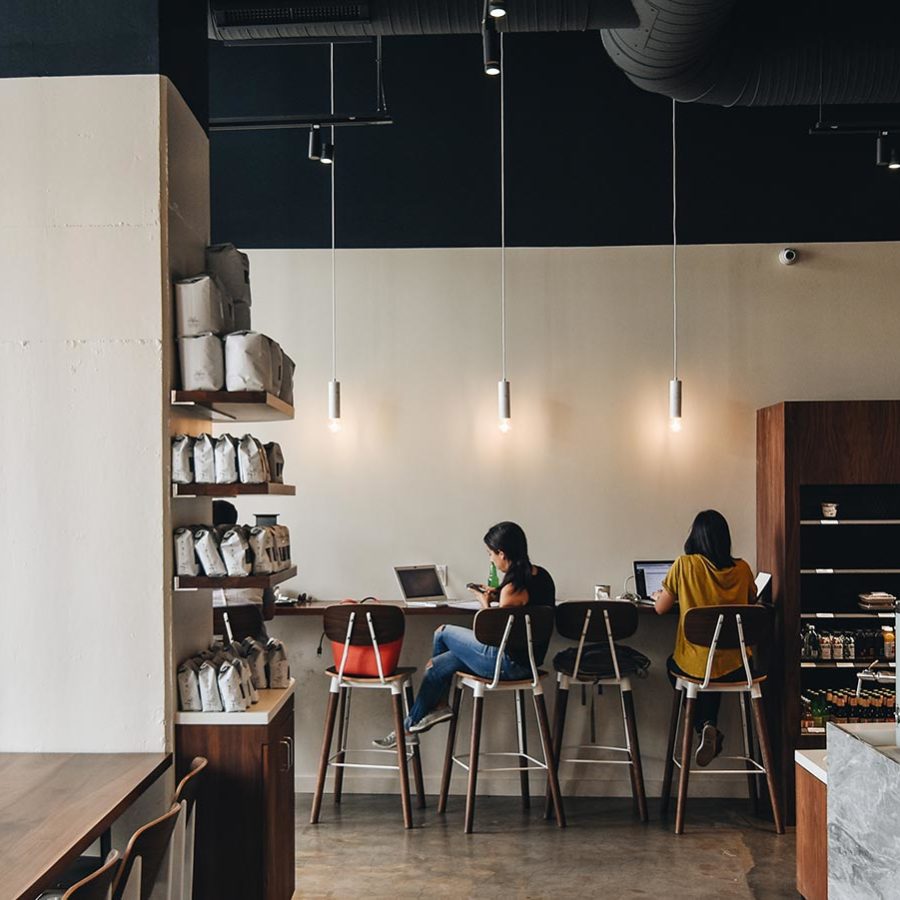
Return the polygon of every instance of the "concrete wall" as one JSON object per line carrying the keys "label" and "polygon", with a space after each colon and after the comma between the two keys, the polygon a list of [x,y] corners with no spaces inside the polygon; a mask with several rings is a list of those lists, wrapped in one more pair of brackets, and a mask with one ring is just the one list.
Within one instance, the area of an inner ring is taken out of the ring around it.
{"label": "concrete wall", "polygon": [[168,474],[169,259],[183,239],[166,233],[172,205],[192,219],[208,217],[208,195],[169,183],[169,175],[180,167],[173,143],[181,140],[205,179],[206,138],[173,89],[159,76],[0,79],[0,110],[11,127],[0,148],[0,166],[7,175],[0,212],[0,253],[4,331],[0,344],[0,412],[6,433],[0,467],[0,540],[7,562],[0,602],[7,641],[8,676],[0,685],[0,751],[148,751],[165,749],[173,693],[169,669],[171,591],[166,576]]}
{"label": "concrete wall", "polygon": [[[723,511],[732,525],[735,553],[755,562],[755,409],[785,399],[873,399],[899,396],[900,378],[892,362],[900,336],[895,294],[900,265],[896,244],[801,245],[801,261],[789,269],[777,263],[778,246],[694,246],[680,251],[680,373],[684,381],[684,430],[676,436],[667,429],[667,382],[671,375],[671,248],[523,249],[508,252],[509,372],[513,394],[513,431],[503,436],[496,425],[496,382],[499,377],[498,253],[494,250],[339,251],[338,256],[338,375],[344,388],[343,430],[335,436],[326,429],[326,384],[330,376],[330,254],[326,251],[251,251],[254,325],[278,339],[298,363],[294,422],[252,426],[253,433],[282,442],[287,482],[297,484],[297,498],[249,498],[239,503],[244,521],[257,511],[280,511],[290,527],[300,574],[292,585],[322,598],[397,596],[392,565],[429,562],[449,564],[451,594],[462,595],[465,582],[487,576],[482,534],[495,521],[510,517],[526,527],[534,560],[551,570],[562,598],[588,598],[594,582],[609,582],[619,591],[635,557],[669,559],[678,553],[695,511],[711,505]],[[297,712],[297,787],[311,789],[327,688],[315,650],[321,632],[317,619],[281,619],[269,629],[286,640],[299,684]],[[647,616],[632,643],[655,660],[651,677],[637,685],[636,697],[648,790],[658,790],[670,699],[662,665],[672,646],[674,621]],[[390,730],[387,701],[363,695],[356,704],[355,744]],[[594,768],[568,788],[587,793],[625,793],[628,781],[620,770]],[[431,620],[410,620],[403,662],[422,666],[428,657]],[[440,727],[423,739],[427,780],[437,786],[445,731]],[[350,790],[393,789],[393,779],[350,771],[345,783]],[[491,715],[487,744],[495,750],[515,733]],[[614,738],[615,697],[601,700],[602,737]],[[497,775],[479,781],[484,790],[515,791],[516,780]],[[583,709],[570,703],[571,739],[587,731]],[[737,737],[735,719],[725,718],[731,741]]]}

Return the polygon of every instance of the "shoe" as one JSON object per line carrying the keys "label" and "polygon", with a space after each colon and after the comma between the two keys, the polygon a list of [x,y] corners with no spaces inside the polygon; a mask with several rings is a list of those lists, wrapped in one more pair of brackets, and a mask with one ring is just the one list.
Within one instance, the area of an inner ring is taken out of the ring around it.
{"label": "shoe", "polygon": [[418,734],[427,731],[436,725],[442,722],[447,721],[453,718],[453,711],[448,705],[434,710],[422,717],[417,723],[410,725],[409,730],[410,734]]}
{"label": "shoe", "polygon": [[695,755],[695,761],[698,766],[703,767],[707,766],[721,753],[723,745],[723,735],[715,726],[710,723],[705,723],[701,733],[701,740]]}
{"label": "shoe", "polygon": [[[397,732],[393,731],[382,738],[371,740],[372,745],[378,749],[389,750],[396,749],[397,744],[396,733]],[[418,741],[414,734],[407,733],[405,739],[407,745],[416,744]]]}

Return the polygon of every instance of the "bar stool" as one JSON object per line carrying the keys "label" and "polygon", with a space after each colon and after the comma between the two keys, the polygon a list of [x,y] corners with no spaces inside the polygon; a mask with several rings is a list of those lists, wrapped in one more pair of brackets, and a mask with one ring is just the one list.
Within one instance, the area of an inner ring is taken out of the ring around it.
{"label": "bar stool", "polygon": [[[642,822],[648,821],[646,798],[630,676],[638,670],[628,655],[621,660],[616,642],[636,633],[639,619],[638,608],[628,601],[605,600],[601,601],[578,601],[559,604],[556,608],[556,629],[561,636],[578,642],[573,663],[568,665],[557,656],[553,663],[557,674],[557,690],[553,721],[553,755],[557,772],[561,762],[577,764],[626,765],[629,769],[633,797]],[[622,747],[591,744],[572,746],[570,750],[601,750],[625,755],[624,759],[569,758],[561,759],[569,691],[572,682],[579,684],[616,687],[620,693],[626,745]],[[584,671],[584,654],[587,642],[598,643],[609,650],[608,671],[605,658],[602,672],[589,673]],[[549,818],[551,801],[548,789],[544,818]]]}
{"label": "bar stool", "polygon": [[[550,793],[558,827],[567,825],[553,761],[551,737],[541,681],[548,673],[537,668],[534,656],[534,644],[547,645],[552,634],[554,617],[552,607],[524,607],[484,609],[476,614],[473,626],[475,638],[483,644],[499,648],[493,678],[480,677],[464,671],[455,673],[452,698],[453,717],[450,721],[438,808],[438,813],[443,814],[446,810],[453,764],[457,764],[468,773],[464,833],[472,834],[480,756],[516,757],[520,765],[506,767],[498,766],[480,771],[519,771],[523,805],[529,807],[528,771],[542,770],[547,772]],[[484,698],[491,692],[516,691],[518,752],[500,752],[480,753],[480,745]],[[455,755],[455,744],[463,687],[473,691],[473,713],[470,750],[468,754]],[[524,697],[526,690],[532,693],[542,748],[543,761],[529,755],[525,739]],[[528,656],[532,678],[519,680],[501,680],[501,667],[504,654],[509,649]]]}
{"label": "bar stool", "polygon": [[[392,675],[383,673],[380,646],[402,639],[405,631],[405,616],[399,607],[384,605],[332,605],[324,610],[324,631],[329,640],[343,644],[343,653],[339,667],[329,666],[324,673],[331,680],[322,747],[310,821],[311,825],[318,823],[325,783],[329,767],[335,767],[335,802],[340,803],[342,790],[343,770],[347,768],[394,769],[399,771],[404,828],[412,828],[412,819],[407,762],[412,759],[419,808],[425,807],[425,799],[418,740],[407,746],[404,725],[412,694],[411,676],[417,671],[415,667],[398,667]],[[350,715],[350,694],[353,689],[389,690],[391,694],[394,728],[397,739],[396,750],[397,763],[390,765],[346,761],[351,754],[395,754],[393,750],[361,748],[356,750],[347,746]],[[378,672],[376,677],[345,675],[345,668],[351,647],[367,647],[373,650]],[[340,718],[337,751],[332,755],[331,750],[339,704]]]}
{"label": "bar stool", "polygon": [[[684,618],[684,634],[689,643],[708,648],[706,671],[703,679],[677,675],[676,680],[662,793],[662,813],[667,813],[674,767],[680,770],[676,811],[675,834],[683,834],[692,749],[696,698],[703,692],[734,693],[741,697],[744,755],[722,759],[744,763],[742,768],[713,768],[695,772],[700,775],[747,774],[751,802],[756,805],[756,778],[766,776],[776,833],[784,834],[780,803],[772,767],[772,757],[762,698],[761,684],[766,680],[766,675],[752,675],[747,648],[761,644],[770,635],[771,625],[768,609],[755,605],[724,605],[689,609]],[[717,651],[740,648],[746,680],[735,682],[715,681],[710,676]],[[757,761],[753,753],[747,702],[748,697],[752,710],[762,762]],[[681,726],[681,759],[674,756],[680,722]]]}

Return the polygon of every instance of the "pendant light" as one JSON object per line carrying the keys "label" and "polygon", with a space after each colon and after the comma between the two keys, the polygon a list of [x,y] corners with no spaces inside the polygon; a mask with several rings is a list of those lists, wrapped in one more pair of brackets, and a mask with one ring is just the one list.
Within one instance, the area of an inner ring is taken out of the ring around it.
{"label": "pendant light", "polygon": [[498,383],[498,422],[500,430],[505,433],[511,430],[511,405],[510,386],[507,375],[506,256],[506,215],[505,192],[505,77],[502,70],[504,34],[500,33],[500,49],[501,71],[499,75],[500,85],[500,195],[501,217],[501,279],[500,302],[501,334],[501,379]]}
{"label": "pendant light", "polygon": [[673,376],[669,383],[669,420],[670,428],[674,433],[682,430],[682,383],[678,376],[677,312],[677,177],[676,154],[676,102],[673,98],[672,105],[672,275],[673,294],[672,298],[673,314]]}
{"label": "pendant light", "polygon": [[[336,355],[337,344],[336,289],[336,234],[335,221],[336,217],[335,200],[335,167],[333,163],[334,137],[334,126],[331,126],[330,143],[325,147],[329,148],[331,203],[330,213],[331,219],[331,276],[332,300],[332,377],[328,384],[328,410],[329,428],[333,433],[341,430],[341,386],[337,378]],[[334,94],[334,44],[330,43],[330,108],[332,119],[335,111]]]}

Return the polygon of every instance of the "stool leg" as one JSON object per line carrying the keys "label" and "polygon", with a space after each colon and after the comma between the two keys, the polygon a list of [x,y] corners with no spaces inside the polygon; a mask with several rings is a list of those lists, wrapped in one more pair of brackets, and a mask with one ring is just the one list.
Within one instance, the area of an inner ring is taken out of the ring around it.
{"label": "stool leg", "polygon": [[549,723],[543,693],[539,685],[533,692],[533,697],[538,723],[544,759],[546,765],[549,784],[558,827],[562,828],[566,827],[566,822],[564,810],[559,788],[556,763],[553,752]]}
{"label": "stool leg", "polygon": [[[343,763],[345,759],[345,753],[346,731],[348,730],[350,689],[345,687],[340,690],[337,720],[337,743],[338,751],[335,763]],[[335,766],[334,795],[334,804],[340,804],[342,795],[342,787],[344,771],[343,766]]]}
{"label": "stool leg", "polygon": [[[417,740],[413,745],[412,759],[414,779],[418,801],[417,802],[418,808],[422,809],[426,807],[426,799],[421,762],[420,744]],[[405,684],[405,707],[404,711],[407,716],[414,702],[413,690],[411,680],[407,680]]]}
{"label": "stool leg", "polygon": [[327,771],[330,752],[333,736],[338,704],[338,687],[333,683],[329,696],[326,712],[323,740],[310,819],[310,824],[317,824],[318,822]]}
{"label": "stool leg", "polygon": [[476,689],[473,702],[473,712],[466,805],[464,833],[471,834],[473,830],[474,813],[478,768],[484,696],[481,692]]}
{"label": "stool leg", "polygon": [[412,818],[409,787],[409,778],[407,764],[407,757],[401,693],[398,687],[395,691],[392,687],[391,695],[394,719],[394,723],[397,739],[396,743],[398,766],[400,778],[402,808],[403,812],[404,827],[408,829],[412,827]]}
{"label": "stool leg", "polygon": [[454,682],[452,701],[453,716],[449,724],[445,754],[437,812],[441,814],[445,814],[453,765],[453,760],[462,693],[462,689],[456,680]]}
{"label": "stool leg", "polygon": [[693,741],[693,731],[696,699],[687,694],[684,707],[681,761],[681,767],[678,791],[675,826],[675,834],[683,834],[685,808],[687,796],[690,767],[691,753]]}
{"label": "stool leg", "polygon": [[762,761],[766,771],[766,776],[776,833],[784,835],[784,829],[777,789],[775,781],[767,726],[761,697],[758,693],[751,700]]}
{"label": "stool leg", "polygon": [[[515,694],[517,734],[519,754],[519,766],[524,767],[528,765],[527,752],[527,738],[525,718],[525,692],[519,689]],[[520,771],[520,784],[523,809],[530,810],[530,794],[529,771]]]}
{"label": "stool leg", "polygon": [[671,796],[671,789],[674,767],[674,756],[679,722],[681,715],[684,692],[680,690],[674,690],[669,732],[668,736],[663,780],[661,796],[661,815],[666,816]]}
{"label": "stool leg", "polygon": [[644,781],[633,697],[630,685],[623,684],[621,694],[627,736],[630,750],[631,762],[630,770],[632,777],[632,782],[640,818],[642,822],[648,822],[648,816]]}
{"label": "stool leg", "polygon": [[[552,733],[552,744],[554,763],[558,777],[559,767],[569,693],[569,684],[567,678],[559,676],[554,706]],[[544,819],[549,820],[552,809],[552,798],[548,779],[545,794],[545,800]]]}
{"label": "stool leg", "polygon": [[[748,759],[755,760],[755,756],[753,748],[753,736],[750,723],[750,699],[748,693],[740,693],[742,731],[744,754]],[[748,791],[752,812],[754,816],[758,815],[759,809],[757,786],[757,776],[749,773],[747,777]]]}

